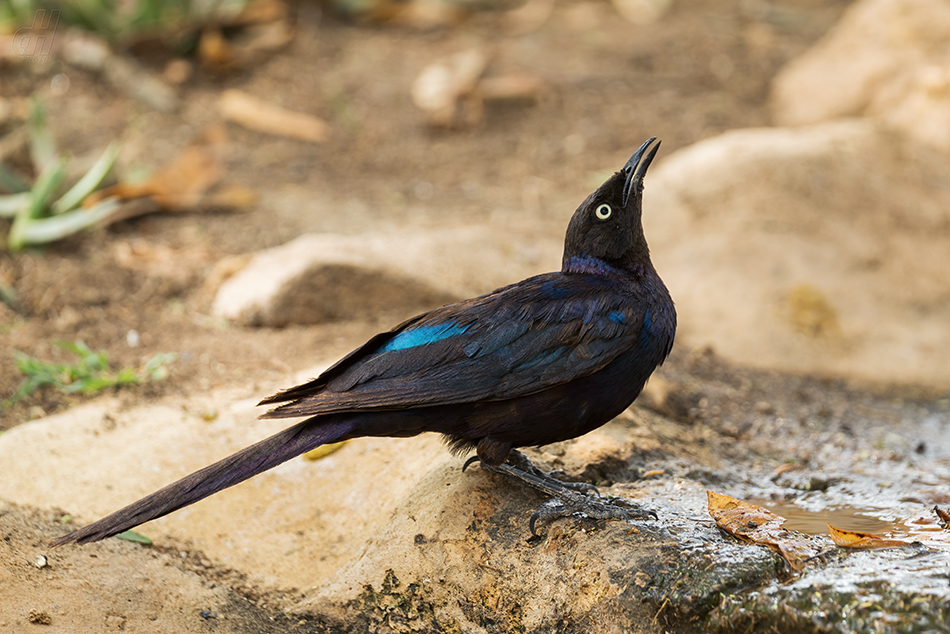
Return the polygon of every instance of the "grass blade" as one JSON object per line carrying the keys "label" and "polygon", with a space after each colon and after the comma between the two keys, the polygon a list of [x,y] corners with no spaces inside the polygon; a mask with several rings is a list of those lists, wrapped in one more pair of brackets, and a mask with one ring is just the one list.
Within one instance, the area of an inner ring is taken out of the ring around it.
{"label": "grass blade", "polygon": [[43,170],[33,186],[30,203],[19,210],[13,221],[8,238],[9,249],[16,251],[28,243],[25,239],[25,233],[34,220],[42,216],[48,200],[56,190],[65,175],[66,165],[63,160],[57,159]]}
{"label": "grass blade", "polygon": [[25,192],[0,196],[0,217],[9,218],[15,217],[22,209],[30,204],[31,200],[31,192]]}
{"label": "grass blade", "polygon": [[106,149],[90,170],[68,191],[58,200],[51,207],[53,215],[58,215],[70,210],[79,206],[84,199],[95,190],[111,171],[118,157],[120,146],[114,140]]}
{"label": "grass blade", "polygon": [[46,122],[46,109],[40,99],[33,97],[30,118],[30,153],[36,172],[43,172],[57,161],[58,155],[55,143]]}
{"label": "grass blade", "polygon": [[22,248],[27,245],[37,245],[51,243],[85,229],[93,227],[115,210],[120,204],[116,198],[110,198],[102,201],[90,209],[79,209],[56,216],[25,221],[18,226],[15,219],[10,235],[10,248],[14,250]]}

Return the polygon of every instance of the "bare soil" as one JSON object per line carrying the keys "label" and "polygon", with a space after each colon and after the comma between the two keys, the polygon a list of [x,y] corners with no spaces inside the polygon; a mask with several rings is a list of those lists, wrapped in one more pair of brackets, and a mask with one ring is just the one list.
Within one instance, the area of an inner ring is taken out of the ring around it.
{"label": "bare soil", "polygon": [[[224,74],[199,69],[181,89],[182,111],[168,114],[151,111],[93,75],[56,62],[3,68],[3,96],[41,95],[48,105],[50,122],[60,146],[78,157],[94,156],[112,139],[122,140],[124,166],[153,169],[171,160],[203,128],[218,121],[216,98],[226,88],[236,88],[327,119],[334,128],[329,142],[319,145],[264,135],[231,126],[225,182],[254,188],[260,203],[238,213],[162,214],[139,218],[26,253],[0,253],[0,273],[19,293],[15,307],[0,306],[0,395],[11,395],[22,379],[14,365],[15,350],[48,360],[72,358],[51,344],[56,339],[81,340],[95,350],[105,350],[116,367],[137,366],[160,351],[178,353],[167,380],[120,392],[130,403],[169,394],[190,394],[220,385],[279,380],[290,371],[339,356],[400,315],[382,317],[375,323],[340,323],[275,330],[234,328],[208,316],[214,285],[206,282],[218,260],[284,243],[302,232],[343,232],[488,223],[502,231],[508,223],[528,224],[544,235],[562,235],[569,215],[605,170],[620,164],[647,136],[660,136],[664,153],[732,128],[769,125],[767,102],[770,79],[783,64],[810,45],[834,23],[847,1],[758,2],[678,1],[660,22],[645,27],[627,24],[604,2],[559,3],[550,21],[535,33],[512,38],[501,33],[499,11],[480,12],[458,27],[427,32],[346,24],[311,3],[296,5],[298,34],[289,48],[251,68]],[[518,71],[538,74],[550,88],[538,101],[490,106],[479,126],[455,131],[430,130],[409,97],[408,85],[425,65],[470,46],[484,46],[494,54],[489,74]],[[83,398],[45,389],[0,413],[0,430],[70,406]],[[116,256],[120,249],[142,245],[168,251],[157,261],[142,257],[136,266]],[[70,90],[56,97],[49,88],[52,76],[66,73]],[[167,58],[158,55],[140,60],[158,72]],[[140,345],[128,346],[130,330],[138,332]]]}

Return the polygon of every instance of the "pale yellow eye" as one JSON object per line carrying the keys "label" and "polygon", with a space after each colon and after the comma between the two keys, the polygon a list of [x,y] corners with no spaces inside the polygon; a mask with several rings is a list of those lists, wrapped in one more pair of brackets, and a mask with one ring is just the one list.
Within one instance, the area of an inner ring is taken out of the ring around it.
{"label": "pale yellow eye", "polygon": [[612,208],[607,204],[601,204],[596,208],[595,213],[596,217],[600,220],[606,220],[610,218],[612,214]]}

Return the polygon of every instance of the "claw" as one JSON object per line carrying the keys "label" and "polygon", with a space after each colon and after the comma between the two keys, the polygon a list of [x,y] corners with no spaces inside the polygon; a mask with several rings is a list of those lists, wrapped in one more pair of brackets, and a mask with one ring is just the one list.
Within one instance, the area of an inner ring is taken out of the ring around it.
{"label": "claw", "polygon": [[[577,483],[561,481],[540,470],[521,452],[513,451],[508,461],[496,466],[482,463],[483,468],[513,477],[553,498],[532,515],[529,521],[529,529],[533,537],[538,535],[536,529],[537,523],[568,516],[577,513],[582,513],[594,519],[645,520],[659,518],[655,512],[642,509],[637,505],[622,498],[603,499],[594,485],[582,482]],[[463,467],[463,471],[473,462],[479,460],[476,455],[466,461]]]}
{"label": "claw", "polygon": [[480,462],[478,455],[473,455],[467,459],[463,465],[462,472],[464,473],[471,464],[475,462]]}
{"label": "claw", "polygon": [[535,537],[539,536],[535,529],[535,524],[541,514],[540,510],[533,513],[529,520],[529,528],[531,535]]}

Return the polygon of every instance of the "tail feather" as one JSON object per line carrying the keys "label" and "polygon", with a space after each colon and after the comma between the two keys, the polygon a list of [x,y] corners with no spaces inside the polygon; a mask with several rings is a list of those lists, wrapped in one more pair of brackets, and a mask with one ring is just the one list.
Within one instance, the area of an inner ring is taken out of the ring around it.
{"label": "tail feather", "polygon": [[355,425],[351,419],[328,422],[321,417],[308,419],[225,458],[159,490],[83,528],[51,541],[51,548],[73,542],[83,544],[101,540],[132,528],[147,521],[161,517],[250,478],[318,446],[339,440],[352,431]]}

